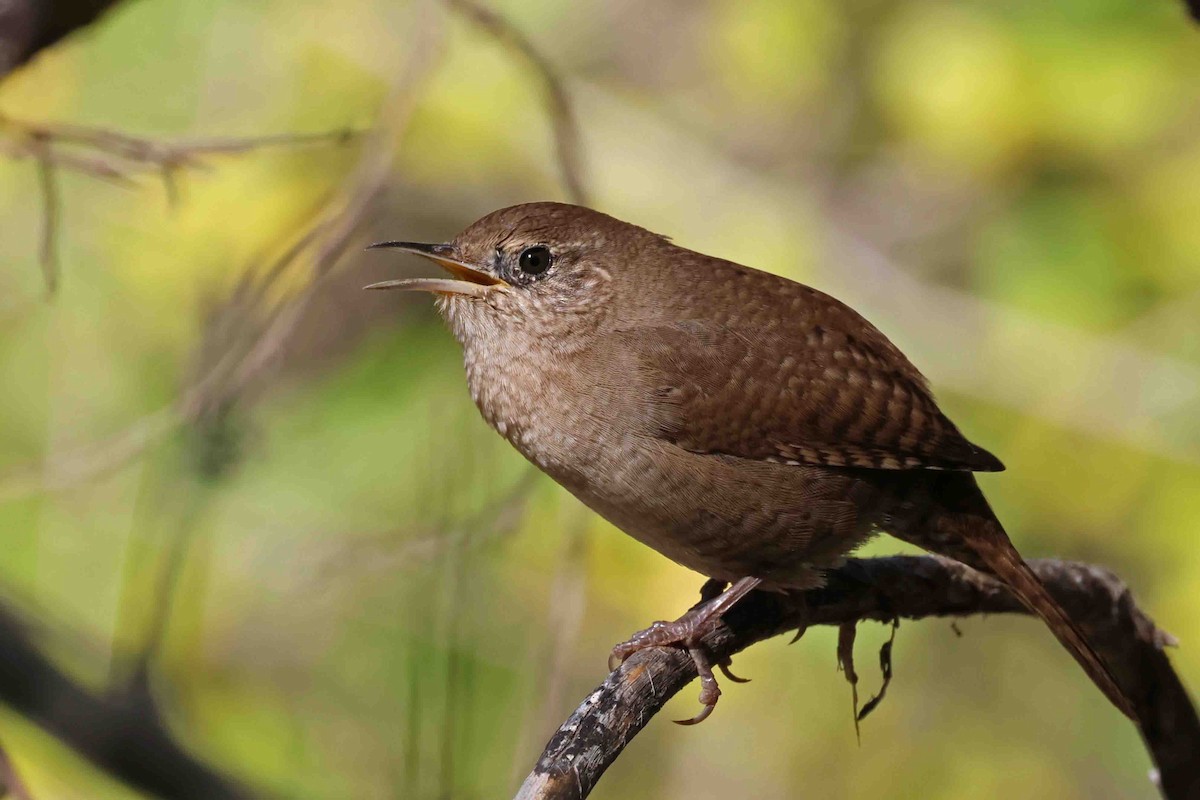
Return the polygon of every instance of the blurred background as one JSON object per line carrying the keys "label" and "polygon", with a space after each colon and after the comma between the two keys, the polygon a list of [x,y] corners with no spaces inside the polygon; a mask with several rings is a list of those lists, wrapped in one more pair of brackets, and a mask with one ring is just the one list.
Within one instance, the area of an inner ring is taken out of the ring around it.
{"label": "blurred background", "polygon": [[[1022,553],[1106,564],[1126,580],[1143,608],[1182,642],[1173,662],[1194,691],[1200,684],[1200,559],[1195,554],[1200,507],[1200,30],[1169,0],[750,0],[639,2],[495,0],[504,23],[463,7],[378,0],[132,0],[0,80],[0,594],[59,668],[97,693],[144,689],[188,748],[207,762],[275,794],[298,798],[493,798],[511,795],[558,724],[605,675],[608,649],[635,630],[691,606],[703,581],[608,526],[531,468],[480,420],[464,387],[459,352],[426,298],[359,291],[369,281],[430,272],[414,259],[361,249],[377,239],[444,240],[489,210],[519,202],[585,196],[594,207],[671,236],[681,245],[786,275],[833,293],[871,318],[929,375],[949,416],[1009,467],[980,479]],[[849,688],[835,668],[835,631],[814,628],[795,646],[769,640],[734,660],[751,685],[730,687],[712,720],[691,730],[667,722],[696,712],[691,686],[629,746],[595,791],[594,798],[1156,797],[1141,741],[1039,624],[1023,617],[901,624],[894,651],[895,681],[856,745]],[[0,706],[0,743],[33,798],[137,798],[25,718]],[[885,625],[859,629],[860,690],[872,694]],[[580,143],[572,147],[570,118],[550,102],[541,64],[570,98]],[[902,551],[883,537],[867,553]]]}

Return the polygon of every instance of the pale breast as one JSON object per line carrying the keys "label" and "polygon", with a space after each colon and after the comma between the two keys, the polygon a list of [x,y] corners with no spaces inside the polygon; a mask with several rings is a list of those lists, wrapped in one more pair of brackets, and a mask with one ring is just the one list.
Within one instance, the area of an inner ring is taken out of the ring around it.
{"label": "pale breast", "polygon": [[534,464],[560,481],[573,477],[579,464],[586,461],[607,444],[603,432],[588,424],[587,418],[579,413],[579,398],[572,396],[569,377],[563,368],[532,368],[531,362],[546,363],[539,353],[493,341],[471,341],[464,346],[464,360],[469,393],[486,422]]}

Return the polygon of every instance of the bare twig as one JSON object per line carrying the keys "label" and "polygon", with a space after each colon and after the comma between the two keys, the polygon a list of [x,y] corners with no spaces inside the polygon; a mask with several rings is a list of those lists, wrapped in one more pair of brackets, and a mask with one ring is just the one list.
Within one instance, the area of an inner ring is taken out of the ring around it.
{"label": "bare twig", "polygon": [[580,632],[586,605],[587,578],[585,564],[587,541],[587,517],[580,516],[575,523],[566,527],[566,539],[550,591],[548,627],[550,638],[547,644],[544,662],[546,666],[544,680],[539,683],[543,689],[541,725],[549,724],[562,702],[567,687],[568,661]]}
{"label": "bare twig", "polygon": [[529,466],[511,488],[462,522],[441,524],[420,531],[414,536],[412,531],[406,531],[410,537],[397,545],[395,534],[370,538],[350,546],[338,541],[336,551],[316,556],[312,567],[316,582],[323,583],[337,575],[362,575],[369,572],[385,572],[391,574],[396,571],[423,568],[449,550],[458,549],[464,552],[498,544],[519,531],[531,493],[542,473]]}
{"label": "bare twig", "polygon": [[[1140,731],[1157,768],[1162,792],[1170,800],[1192,800],[1200,795],[1200,717],[1163,649],[1174,641],[1136,606],[1127,588],[1109,571],[1083,564],[1045,560],[1031,563],[1039,577],[1088,634],[1134,702]],[[845,566],[831,573],[826,587],[792,595],[753,593],[724,617],[724,624],[704,639],[716,658],[726,658],[756,642],[808,624],[840,625],[865,620],[888,622],[900,617],[913,619],[1025,611],[998,583],[957,563],[935,557],[901,556],[873,559],[850,559]],[[654,648],[637,653],[612,673],[557,730],[517,796],[520,800],[584,798],[633,737],[671,697],[697,676],[692,659],[682,649]]]}
{"label": "bare twig", "polygon": [[538,701],[527,706],[515,736],[514,759],[511,767],[510,782],[514,786],[524,773],[524,759],[533,737],[550,725],[560,712],[568,685],[569,661],[580,633],[586,608],[587,578],[585,561],[587,544],[587,517],[582,515],[582,507],[572,506],[574,521],[564,526],[565,538],[548,597],[546,628],[549,636],[540,650],[531,648],[526,669],[531,678],[531,684],[540,694]]}
{"label": "bare twig", "polygon": [[56,170],[62,169],[125,185],[133,185],[141,174],[151,172],[158,175],[162,181],[169,205],[174,206],[178,199],[177,172],[183,168],[205,167],[204,156],[242,154],[272,147],[289,147],[333,143],[344,144],[361,136],[362,132],[350,129],[310,134],[289,134],[239,138],[226,137],[175,141],[162,141],[104,128],[61,123],[38,123],[19,120],[0,114],[0,141],[0,152],[11,158],[34,158],[38,165],[38,173],[43,202],[43,224],[40,258],[48,294],[53,294],[57,286],[59,273],[57,252],[58,224],[61,203],[56,180]]}
{"label": "bare twig", "polygon": [[218,137],[187,139],[172,141],[134,135],[109,128],[62,123],[32,122],[0,114],[0,131],[8,140],[6,154],[14,158],[29,153],[31,145],[40,142],[53,143],[61,152],[54,155],[55,163],[67,169],[98,177],[131,179],[144,172],[156,172],[181,167],[203,167],[205,156],[246,154],[264,149],[350,143],[364,136],[364,131],[349,128],[323,132],[278,134],[250,137]]}
{"label": "bare twig", "polygon": [[144,416],[117,433],[101,441],[79,448],[64,456],[15,468],[0,477],[0,504],[44,491],[60,491],[114,471],[128,463],[155,441],[177,426],[179,420],[175,407],[167,407]]}
{"label": "bare twig", "polygon": [[[128,170],[122,169],[110,160],[64,150],[55,150],[40,156],[49,160],[55,165],[66,170],[127,187],[136,185],[134,180],[127,174]],[[39,158],[38,148],[32,145],[26,140],[7,140],[0,137],[0,154],[9,159],[16,160]]]}
{"label": "bare twig", "polygon": [[[420,89],[432,72],[443,39],[434,14],[425,11],[422,28],[417,31],[408,62],[383,109],[379,123],[368,136],[359,165],[338,196],[327,204],[315,225],[266,272],[268,283],[298,264],[308,264],[311,278],[305,288],[264,312],[250,334],[229,349],[211,369],[191,384],[175,402],[134,422],[124,430],[99,443],[77,449],[47,463],[21,466],[0,477],[0,503],[40,491],[65,489],[114,470],[128,463],[163,435],[196,418],[220,399],[241,393],[277,361],[316,292],[330,276],[390,176],[398,138],[405,129],[420,96]],[[106,132],[99,137],[115,148],[123,135]],[[211,149],[234,147],[225,140],[207,142]],[[260,297],[266,294],[266,285],[256,290]]]}
{"label": "bare twig", "polygon": [[589,196],[585,182],[580,131],[569,96],[557,71],[549,59],[538,50],[528,38],[502,16],[472,0],[446,0],[448,6],[452,8],[530,65],[537,74],[542,84],[553,129],[557,158],[569,200],[579,205],[589,205]]}
{"label": "bare twig", "polygon": [[60,203],[55,167],[48,142],[40,142],[38,162],[38,177],[42,197],[43,215],[39,260],[42,268],[47,294],[51,295],[55,293],[58,283],[59,266],[57,250],[57,234],[59,225]]}

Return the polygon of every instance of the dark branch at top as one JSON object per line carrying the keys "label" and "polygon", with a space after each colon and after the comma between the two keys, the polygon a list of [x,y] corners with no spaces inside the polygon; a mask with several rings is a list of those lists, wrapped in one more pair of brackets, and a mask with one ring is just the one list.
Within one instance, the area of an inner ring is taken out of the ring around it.
{"label": "dark branch at top", "polygon": [[10,0],[0,4],[0,78],[27,61],[42,49],[53,45],[75,30],[87,26],[122,0]]}

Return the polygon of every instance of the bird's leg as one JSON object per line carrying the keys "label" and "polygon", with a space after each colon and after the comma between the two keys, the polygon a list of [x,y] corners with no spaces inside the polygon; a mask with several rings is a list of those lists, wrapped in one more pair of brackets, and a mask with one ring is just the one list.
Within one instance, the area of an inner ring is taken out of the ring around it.
{"label": "bird's leg", "polygon": [[[694,661],[701,683],[700,701],[704,708],[697,716],[689,720],[681,720],[679,724],[695,724],[707,718],[714,708],[721,693],[713,672],[713,666],[707,650],[700,640],[719,622],[721,616],[762,582],[759,578],[746,577],[739,580],[723,592],[692,609],[673,622],[658,621],[613,648],[609,661],[610,668],[614,668],[638,651],[651,647],[664,646],[676,646],[686,649]],[[746,681],[729,673],[729,658],[715,665],[728,677],[736,682]]]}

